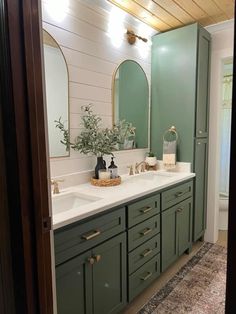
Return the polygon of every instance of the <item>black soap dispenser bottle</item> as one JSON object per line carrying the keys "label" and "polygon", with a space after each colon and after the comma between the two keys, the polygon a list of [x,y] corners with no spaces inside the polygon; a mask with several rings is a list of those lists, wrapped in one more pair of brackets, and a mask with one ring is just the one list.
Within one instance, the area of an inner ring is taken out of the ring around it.
{"label": "black soap dispenser bottle", "polygon": [[111,174],[111,178],[113,179],[118,177],[118,168],[115,164],[113,159],[115,158],[113,157],[111,157],[111,162],[109,168],[108,166],[108,170],[109,170]]}

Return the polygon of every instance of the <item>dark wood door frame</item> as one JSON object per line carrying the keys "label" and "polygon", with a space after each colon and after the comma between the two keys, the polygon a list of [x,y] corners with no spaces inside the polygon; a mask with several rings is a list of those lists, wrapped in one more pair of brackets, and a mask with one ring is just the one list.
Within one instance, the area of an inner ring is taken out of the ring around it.
{"label": "dark wood door frame", "polygon": [[0,0],[0,6],[1,28],[0,32],[1,82],[1,114],[3,122],[3,136],[6,180],[11,248],[12,256],[12,271],[14,282],[14,296],[16,313],[32,314],[36,313],[53,314],[51,255],[50,232],[51,225],[49,199],[49,184],[48,159],[45,126],[45,116],[44,88],[42,76],[41,39],[41,9],[39,0]]}
{"label": "dark wood door frame", "polygon": [[234,46],[233,69],[233,86],[232,109],[232,114],[231,137],[231,142],[230,175],[229,198],[229,214],[228,231],[228,235],[227,274],[226,297],[226,314],[232,314],[236,313],[236,72],[236,58],[235,54],[236,48],[236,36],[235,32],[236,28],[234,25]]}

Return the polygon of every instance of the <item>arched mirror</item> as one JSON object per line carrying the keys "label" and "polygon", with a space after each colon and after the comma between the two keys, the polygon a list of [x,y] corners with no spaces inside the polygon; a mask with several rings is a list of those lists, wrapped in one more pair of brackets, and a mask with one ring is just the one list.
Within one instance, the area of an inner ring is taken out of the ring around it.
{"label": "arched mirror", "polygon": [[[68,147],[62,143],[69,135],[69,104],[68,93],[69,95],[68,86],[68,71],[66,62],[63,54],[58,44],[55,40],[49,33],[44,30],[43,33],[44,55],[45,74],[46,90],[47,113],[48,125],[49,149],[50,157],[64,157],[69,156],[69,147]],[[59,128],[55,126],[59,124],[55,122],[60,120],[64,125],[67,132],[61,132]]]}
{"label": "arched mirror", "polygon": [[130,123],[135,127],[135,136],[128,136],[124,144],[120,146],[120,149],[147,148],[148,144],[149,111],[149,87],[146,75],[142,67],[137,62],[130,60],[126,60],[121,63],[114,74],[113,83],[113,122],[117,123],[120,121],[125,120]]}

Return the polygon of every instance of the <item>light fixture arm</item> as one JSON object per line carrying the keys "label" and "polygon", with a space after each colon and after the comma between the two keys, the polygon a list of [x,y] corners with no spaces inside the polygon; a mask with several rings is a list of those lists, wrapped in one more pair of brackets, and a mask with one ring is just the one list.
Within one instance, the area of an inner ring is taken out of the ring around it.
{"label": "light fixture arm", "polygon": [[133,45],[136,41],[137,37],[140,41],[141,40],[146,43],[148,41],[147,39],[136,34],[132,31],[131,30],[127,30],[127,40],[129,44]]}

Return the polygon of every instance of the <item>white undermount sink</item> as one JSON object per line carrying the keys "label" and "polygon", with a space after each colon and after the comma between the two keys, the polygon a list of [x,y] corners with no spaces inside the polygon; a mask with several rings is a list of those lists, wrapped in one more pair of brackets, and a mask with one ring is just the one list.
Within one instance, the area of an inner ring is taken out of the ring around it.
{"label": "white undermount sink", "polygon": [[170,172],[166,172],[162,171],[164,172],[149,172],[141,173],[137,175],[131,176],[128,180],[133,182],[144,181],[154,181],[161,184],[170,181],[170,179],[174,178],[174,177],[178,176],[178,173]]}
{"label": "white undermount sink", "polygon": [[53,195],[52,200],[52,210],[54,215],[57,214],[74,209],[78,209],[82,206],[89,204],[96,201],[100,200],[101,198],[91,196],[76,192],[65,192],[57,195]]}

